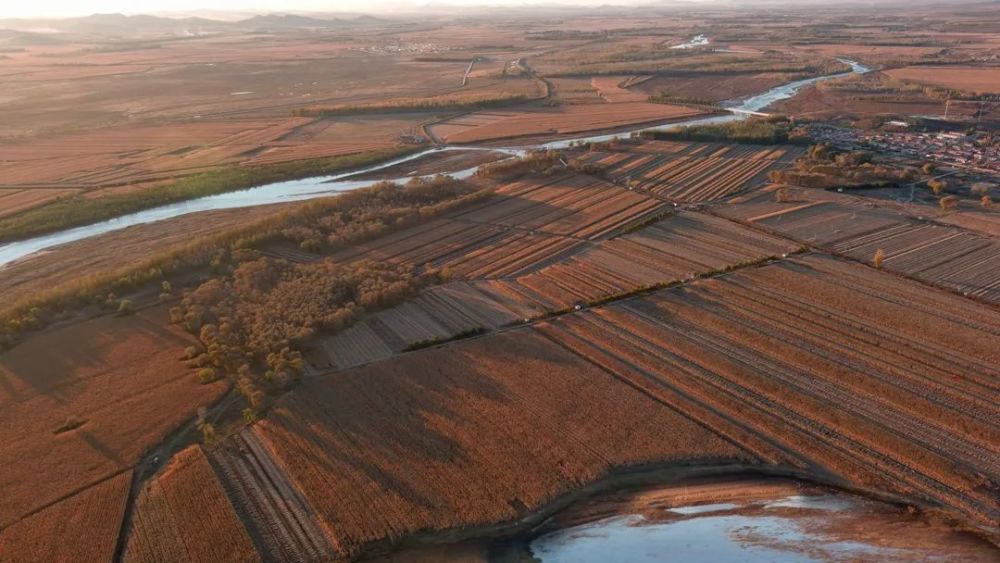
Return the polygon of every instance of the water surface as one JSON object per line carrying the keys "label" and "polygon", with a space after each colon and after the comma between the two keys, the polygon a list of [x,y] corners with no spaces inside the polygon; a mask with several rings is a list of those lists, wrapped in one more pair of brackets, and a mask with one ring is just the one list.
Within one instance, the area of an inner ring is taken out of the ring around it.
{"label": "water surface", "polygon": [[[38,252],[133,226],[165,220],[192,213],[299,201],[328,196],[370,185],[373,181],[350,179],[402,163],[412,161],[439,151],[498,151],[516,155],[530,149],[559,149],[580,142],[601,142],[644,130],[668,129],[683,126],[722,123],[748,118],[747,114],[740,112],[758,112],[773,103],[791,97],[803,87],[821,81],[869,71],[868,67],[852,61],[840,59],[852,67],[852,72],[800,80],[779,86],[758,95],[730,102],[727,107],[737,113],[681,121],[657,127],[646,126],[614,134],[602,134],[508,148],[468,146],[449,146],[433,148],[366,168],[345,173],[268,184],[248,189],[199,198],[153,208],[104,221],[10,243],[0,246],[0,267]],[[474,172],[475,167],[449,173],[457,177],[468,177]]]}

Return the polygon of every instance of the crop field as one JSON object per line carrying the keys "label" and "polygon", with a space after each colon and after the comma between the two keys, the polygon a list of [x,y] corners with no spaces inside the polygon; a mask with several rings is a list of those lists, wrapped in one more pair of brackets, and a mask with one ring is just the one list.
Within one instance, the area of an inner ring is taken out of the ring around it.
{"label": "crop field", "polygon": [[635,232],[604,241],[565,260],[518,278],[517,283],[543,297],[553,310],[563,309],[577,302],[589,302],[653,286],[689,279],[699,275],[794,252],[799,247],[796,243],[757,232],[727,220],[695,212],[680,212]]}
{"label": "crop field", "polygon": [[[512,275],[533,269],[540,262],[551,260],[577,248],[583,242],[569,237],[537,233],[502,225],[483,223],[473,219],[446,218],[434,221],[362,244],[336,254],[335,258],[341,261],[374,260],[446,267],[454,273],[463,277],[492,277]],[[295,259],[294,255],[283,252],[282,257]]]}
{"label": "crop field", "polygon": [[267,445],[259,435],[248,430],[232,437],[212,454],[212,460],[234,503],[249,524],[247,528],[264,560],[297,561],[310,561],[319,560],[332,553],[334,549],[330,542],[330,535],[288,474],[269,452]]}
{"label": "crop field", "polygon": [[885,72],[892,78],[943,87],[961,91],[984,94],[989,93],[1000,93],[1000,68],[947,66],[948,67],[920,66],[913,66],[889,70]]}
{"label": "crop field", "polygon": [[62,185],[70,187],[89,188],[118,183],[135,183],[214,165],[238,162],[243,154],[261,149],[311,121],[305,118],[263,120],[224,121],[121,128],[69,134],[0,145],[0,160],[3,164],[3,186]]}
{"label": "crop field", "polygon": [[0,529],[0,554],[5,563],[31,563],[41,561],[56,563],[69,563],[79,561],[109,561],[113,559],[131,484],[132,471],[123,471],[39,511],[7,528]]}
{"label": "crop field", "polygon": [[143,452],[189,418],[202,406],[217,400],[226,391],[226,384],[201,385],[191,370],[178,361],[192,338],[181,330],[168,325],[165,308],[157,307],[126,317],[107,316],[44,331],[0,356],[0,463],[5,469],[0,475],[0,489],[5,493],[0,508],[0,526],[5,526],[76,491],[125,471],[138,461]]}
{"label": "crop field", "polygon": [[342,369],[356,366],[387,358],[413,347],[446,340],[458,335],[488,330],[494,330],[532,318],[551,309],[546,302],[517,300],[495,289],[499,286],[515,287],[516,282],[501,280],[455,281],[427,289],[418,296],[401,305],[369,316],[347,329],[317,342],[307,356],[313,366],[319,370]]}
{"label": "crop field", "polygon": [[559,106],[552,108],[500,111],[495,110],[475,112],[443,121],[428,128],[434,136],[446,142],[460,144],[532,136],[551,136],[588,131],[611,129],[624,126],[667,121],[696,116],[705,112],[687,107],[632,101],[611,104],[584,104]]}
{"label": "crop field", "polygon": [[79,189],[50,188],[52,189],[0,189],[0,217],[7,216],[66,197],[80,193]]}
{"label": "crop field", "polygon": [[[857,496],[860,508],[884,503],[916,530],[837,528],[892,549],[923,531],[946,531],[987,549],[1000,545],[1000,224],[994,179],[980,165],[996,140],[1000,4],[965,0],[940,6],[727,6],[428,8],[413,14],[264,14],[221,19],[108,14],[62,19],[0,19],[0,239],[12,242],[7,254],[67,240],[0,266],[0,454],[0,562],[233,563],[523,559],[532,540],[575,518],[597,516],[645,485],[679,487],[709,479],[787,479],[759,497],[790,494],[796,486]],[[185,201],[257,185],[350,172],[350,182],[252,207],[198,211]],[[719,115],[749,99],[772,100],[795,93],[760,110],[773,118],[661,135],[627,132]],[[98,235],[84,226],[166,204],[187,214]],[[945,136],[922,135],[946,109],[966,135],[945,147]],[[761,541],[749,527],[732,538],[755,550]],[[675,490],[629,509],[663,508]],[[776,509],[800,517],[811,508],[781,503]],[[724,514],[759,518],[761,504]],[[329,199],[324,193],[390,180]],[[873,68],[849,74],[849,59]],[[720,503],[742,487],[722,486]],[[799,89],[777,86],[816,77]]]}
{"label": "crop field", "polygon": [[[202,450],[197,446],[191,446],[176,455],[167,468],[140,493],[132,520],[132,526],[123,561],[130,563],[225,561],[234,563],[260,561],[253,544]],[[198,518],[190,518],[185,514],[190,507],[198,507]]]}
{"label": "crop field", "polygon": [[524,179],[502,186],[496,192],[501,201],[490,201],[460,213],[454,219],[496,224],[582,239],[594,240],[606,237],[622,227],[664,208],[666,204],[643,194],[628,191],[591,176],[579,174]]}
{"label": "crop field", "polygon": [[663,94],[681,99],[700,100],[715,102],[737,99],[764,91],[775,86],[795,80],[795,76],[788,73],[773,72],[756,74],[741,74],[729,76],[711,75],[695,76],[670,76],[666,75],[654,76],[648,80],[629,86],[629,91],[646,97]]}
{"label": "crop field", "polygon": [[890,210],[862,208],[832,201],[776,203],[768,192],[750,195],[742,201],[718,208],[719,214],[753,223],[781,235],[868,263],[879,249],[884,253],[882,268],[994,303],[1000,302],[1000,263],[996,258],[1000,253],[1000,239],[963,229],[916,220]]}
{"label": "crop field", "polygon": [[627,84],[634,77],[622,76],[596,76],[591,79],[591,83],[593,87],[604,100],[611,103],[630,102],[643,102],[647,101],[648,95],[641,92],[633,91],[628,89]]}
{"label": "crop field", "polygon": [[[680,212],[636,231],[594,244],[578,243],[563,255],[530,262],[530,272],[487,273],[463,268],[464,261],[456,259],[446,264],[458,277],[470,280],[434,287],[401,305],[372,315],[340,333],[321,339],[309,355],[310,362],[319,370],[342,369],[389,357],[412,347],[443,341],[458,335],[502,328],[550,312],[566,309],[578,303],[595,301],[645,288],[686,280],[696,276],[794,252],[800,246],[790,241],[761,233],[727,220],[696,212]],[[517,249],[505,246],[506,251],[516,255]],[[408,262],[419,265],[419,259],[409,257]]]}
{"label": "crop field", "polygon": [[[311,530],[305,537],[340,557],[355,555],[371,544],[419,531],[437,531],[509,520],[611,470],[615,465],[670,460],[683,463],[751,461],[754,457],[627,386],[529,329],[441,349],[424,351],[327,378],[313,378],[279,403],[266,420],[245,431],[239,440],[258,441],[266,446],[247,448],[244,459],[287,475],[303,494],[305,515],[311,509],[330,537]],[[255,487],[253,502],[280,513],[279,498]],[[266,526],[270,517],[252,517],[252,526]],[[227,441],[224,450],[231,451],[235,443]]]}
{"label": "crop field", "polygon": [[[339,261],[375,260],[447,267],[452,272],[466,278],[492,278],[522,274],[582,249],[585,242],[606,238],[626,226],[658,213],[666,204],[643,194],[626,190],[591,176],[579,174],[561,174],[554,176],[538,176],[506,184],[497,188],[493,197],[439,219],[355,246],[333,255]],[[293,248],[276,254],[294,260],[310,259]]]}
{"label": "crop field", "polygon": [[670,200],[688,202],[700,202],[718,199],[760,184],[766,180],[767,172],[777,167],[784,167],[802,152],[795,147],[762,147],[739,145],[707,144],[692,144],[680,150],[671,150],[667,153],[649,152],[640,146],[634,151],[626,145],[623,151],[590,151],[578,157],[579,162],[605,167],[609,176],[636,189],[646,191]]}
{"label": "crop field", "polygon": [[740,272],[583,313],[562,317],[541,330],[563,344],[693,417],[709,408],[714,420],[708,424],[723,435],[737,436],[746,448],[760,439],[856,483],[911,494],[951,508],[984,525],[1000,516],[994,491],[1000,474],[995,447],[998,437],[996,404],[999,358],[994,342],[1000,332],[1000,315],[970,301],[834,258],[810,256]]}
{"label": "crop field", "polygon": [[[806,469],[859,486],[907,494],[985,524],[1000,516],[993,491],[1000,472],[992,447],[1000,437],[995,405],[1000,358],[992,342],[1000,333],[1000,315],[959,297],[831,256],[807,255],[735,272],[471,340],[428,349],[307,380],[279,401],[266,419],[227,439],[211,454],[217,473],[261,554],[301,557],[356,557],[371,546],[417,533],[429,534],[508,521],[620,466],[656,463],[747,463]],[[471,290],[450,283],[453,295]]]}

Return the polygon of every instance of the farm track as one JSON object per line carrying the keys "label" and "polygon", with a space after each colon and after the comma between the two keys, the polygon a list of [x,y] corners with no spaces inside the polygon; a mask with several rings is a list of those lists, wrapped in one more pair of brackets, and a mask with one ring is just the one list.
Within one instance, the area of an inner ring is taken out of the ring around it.
{"label": "farm track", "polygon": [[312,511],[296,488],[263,447],[256,436],[244,431],[230,439],[227,444],[212,453],[211,458],[232,502],[238,509],[258,551],[266,561],[301,561],[320,560],[333,555],[333,549],[311,515]]}

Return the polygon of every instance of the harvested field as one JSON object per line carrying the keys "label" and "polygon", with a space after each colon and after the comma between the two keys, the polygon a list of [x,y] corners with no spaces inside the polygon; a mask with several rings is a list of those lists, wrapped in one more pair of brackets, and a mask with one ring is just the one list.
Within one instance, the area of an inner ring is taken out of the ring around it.
{"label": "harvested field", "polygon": [[1000,238],[1000,213],[973,212],[963,211],[957,213],[953,213],[937,219],[938,222],[954,225],[969,230],[974,231],[994,237]]}
{"label": "harvested field", "polygon": [[997,416],[1000,315],[968,301],[841,260],[820,256],[812,256],[739,272],[584,313],[564,316],[542,330],[549,336],[678,409],[704,421],[721,434],[736,437],[748,450],[761,440],[778,442],[780,447],[856,484],[914,496],[934,505],[942,505],[988,527],[1000,516],[995,494],[1000,472],[996,447],[1000,434]]}
{"label": "harvested field", "polygon": [[753,223],[776,233],[867,263],[871,262],[877,250],[885,252],[882,268],[994,303],[1000,302],[1000,263],[996,258],[1000,253],[1000,240],[954,227],[916,220],[890,210],[861,208],[834,201],[807,201],[776,203],[770,192],[764,191],[716,209],[721,215]]}
{"label": "harvested field", "polygon": [[[340,261],[374,260],[449,268],[453,273],[466,277],[493,277],[511,275],[531,270],[541,262],[552,260],[565,253],[574,251],[582,242],[568,237],[528,232],[502,225],[489,224],[471,220],[447,218],[433,221],[358,245],[333,256]],[[301,260],[292,253],[282,252],[275,255],[294,260]],[[307,255],[304,259],[315,259]]]}
{"label": "harvested field", "polygon": [[613,103],[620,102],[643,102],[647,101],[648,95],[641,92],[632,91],[627,88],[627,81],[632,77],[622,76],[598,76],[591,79],[592,86],[605,101]]}
{"label": "harvested field", "polygon": [[5,563],[73,563],[83,561],[109,561],[113,559],[127,502],[132,475],[132,471],[123,471],[60,501],[0,531],[0,555]]}
{"label": "harvested field", "polygon": [[[586,241],[605,238],[628,225],[659,212],[666,204],[647,196],[626,190],[590,176],[578,174],[533,177],[500,186],[492,197],[479,204],[464,208],[448,216],[365,243],[335,254],[337,261],[376,260],[446,267],[465,278],[489,278],[511,276],[531,271],[582,249]],[[292,259],[304,259],[293,250],[275,254]]]}
{"label": "harvested field", "polygon": [[680,99],[699,100],[714,102],[737,99],[759,93],[784,83],[793,81],[795,77],[787,73],[761,73],[749,75],[742,74],[729,76],[721,75],[689,76],[656,76],[630,87],[630,91],[646,97],[663,93]]}
{"label": "harvested field", "polygon": [[[190,446],[175,456],[159,476],[148,483],[138,498],[124,557],[126,563],[189,562],[231,562],[236,563],[260,561],[255,548],[201,448],[197,446]],[[197,510],[198,518],[190,518],[187,513],[192,510]]]}
{"label": "harvested field", "polygon": [[4,501],[0,506],[0,526],[6,526],[62,498],[133,467],[143,453],[164,438],[166,434],[191,418],[199,407],[214,402],[226,392],[226,384],[201,385],[193,373],[179,361],[192,337],[168,324],[166,307],[155,307],[128,317],[103,317],[42,331],[0,356],[0,466],[4,467],[0,480]]}
{"label": "harvested field", "polygon": [[636,189],[650,192],[664,198],[677,201],[698,202],[719,199],[762,183],[766,180],[767,172],[777,167],[784,167],[802,152],[796,147],[764,147],[748,145],[692,144],[668,143],[665,148],[669,150],[666,154],[639,146],[622,145],[621,150],[585,152],[577,158],[580,162],[604,168],[610,177]]}
{"label": "harvested field", "polygon": [[860,120],[868,118],[883,116],[940,115],[944,113],[944,101],[917,94],[900,94],[889,96],[879,93],[868,93],[851,90],[838,90],[826,87],[810,86],[803,89],[793,97],[768,106],[766,111],[815,119],[829,119],[850,118]]}
{"label": "harvested field", "polygon": [[641,102],[623,102],[611,104],[584,104],[516,111],[500,111],[496,110],[475,112],[443,121],[430,127],[432,134],[446,142],[459,144],[531,136],[557,136],[563,134],[610,129],[624,126],[667,121],[701,115],[703,111],[685,107]]}
{"label": "harvested field", "polygon": [[590,302],[654,286],[689,279],[696,276],[794,252],[799,245],[793,242],[757,232],[727,220],[695,212],[681,212],[632,233],[608,240],[558,263],[517,279],[517,283],[543,298],[550,309],[563,309],[577,302]]}
{"label": "harvested field", "polygon": [[318,561],[335,551],[330,542],[332,536],[283,467],[269,452],[266,444],[250,431],[244,431],[232,437],[212,454],[212,460],[235,506],[244,517],[248,531],[254,539],[262,558],[269,561]]}
{"label": "harvested field", "polygon": [[[750,461],[753,457],[616,380],[528,329],[433,350],[423,351],[331,377],[310,379],[279,402],[267,419],[243,432],[243,439],[258,441],[264,447],[249,450],[260,464],[280,467],[302,491],[307,503],[331,535],[332,556],[354,556],[372,544],[419,532],[433,532],[508,521],[622,465],[671,460],[681,464],[710,461]],[[270,506],[275,498],[258,491],[258,502]]]}
{"label": "harvested field", "polygon": [[0,146],[0,160],[4,174],[2,185],[20,187],[46,186],[55,185],[87,189],[114,184],[136,184],[205,170],[214,166],[244,162],[246,154],[266,150],[268,145],[313,120],[301,118],[285,118],[263,121],[224,121],[110,129],[42,138],[20,143],[8,143]]}
{"label": "harvested field", "polygon": [[549,177],[533,177],[501,186],[495,191],[501,201],[490,201],[456,215],[454,219],[494,224],[589,240],[604,238],[617,230],[642,218],[656,213],[667,205],[643,194],[632,192],[591,176],[574,174]]}
{"label": "harvested field", "polygon": [[968,92],[984,94],[991,93],[1000,93],[1000,68],[994,67],[971,67],[949,66],[945,67],[925,66],[921,65],[894,69],[884,72],[889,76],[896,79],[915,82]]}
{"label": "harvested field", "polygon": [[[31,189],[27,190],[15,189],[6,189],[0,190],[0,217],[12,215],[59,199],[77,194],[81,190],[73,189],[50,188],[52,189]],[[0,167],[0,174],[4,169]]]}
{"label": "harvested field", "polygon": [[491,290],[491,285],[506,283],[481,280],[453,282],[428,289],[402,305],[367,317],[348,329],[316,342],[308,355],[311,365],[320,370],[348,368],[387,358],[410,348],[447,340],[457,335],[496,329],[520,322],[544,312],[544,306],[527,306],[504,295]]}

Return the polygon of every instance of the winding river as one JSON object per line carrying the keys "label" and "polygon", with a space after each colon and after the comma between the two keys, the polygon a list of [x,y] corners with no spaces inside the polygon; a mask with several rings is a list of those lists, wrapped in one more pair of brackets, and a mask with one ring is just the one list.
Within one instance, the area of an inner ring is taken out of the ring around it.
{"label": "winding river", "polygon": [[[791,97],[803,87],[822,81],[870,71],[868,67],[854,61],[838,59],[852,67],[850,72],[805,79],[778,86],[758,95],[726,103],[729,114],[687,120],[654,127],[642,127],[613,134],[594,135],[530,145],[504,148],[469,146],[446,146],[430,149],[362,169],[343,173],[268,184],[248,189],[208,196],[152,208],[101,222],[60,231],[6,244],[0,247],[0,267],[35,253],[63,245],[138,225],[151,223],[193,213],[299,201],[328,196],[370,185],[373,181],[350,179],[442,151],[493,151],[516,155],[532,149],[557,149],[581,142],[599,142],[625,136],[637,131],[655,129],[667,129],[682,126],[723,123],[747,118],[748,114],[741,112],[757,112],[774,103]],[[475,167],[450,173],[457,177],[467,177],[475,172]]]}

